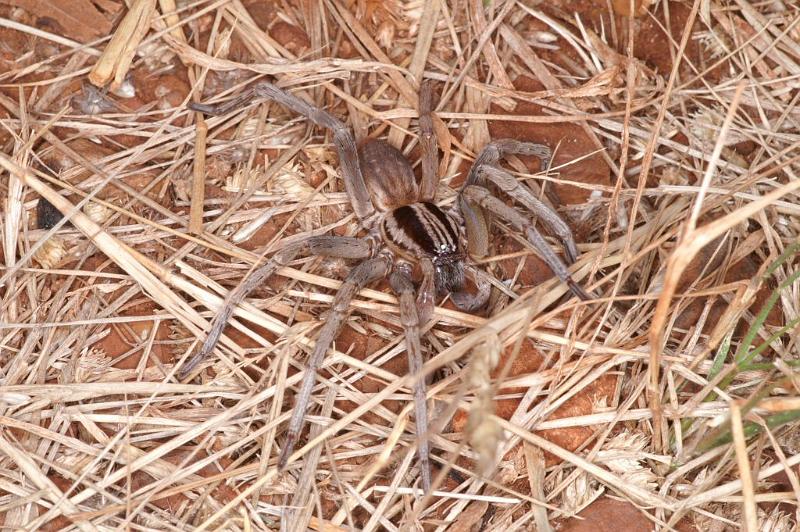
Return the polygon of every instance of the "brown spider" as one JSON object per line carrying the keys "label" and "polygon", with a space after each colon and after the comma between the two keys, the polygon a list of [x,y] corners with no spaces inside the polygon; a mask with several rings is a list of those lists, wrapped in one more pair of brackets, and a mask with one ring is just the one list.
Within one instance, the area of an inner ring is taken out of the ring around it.
{"label": "brown spider", "polygon": [[[509,223],[523,233],[555,274],[581,299],[590,299],[589,294],[573,281],[566,267],[527,218],[494,196],[486,186],[487,179],[538,217],[562,243],[569,263],[576,261],[577,249],[570,228],[554,211],[540,201],[511,175],[495,165],[504,154],[536,155],[547,166],[551,153],[547,146],[508,139],[497,140],[486,146],[477,157],[459,194],[457,211],[446,212],[434,203],[437,184],[438,153],[432,118],[433,107],[431,83],[422,83],[419,101],[420,142],[422,150],[422,177],[418,183],[410,164],[400,151],[380,140],[368,140],[359,149],[348,127],[329,113],[267,82],[261,82],[239,97],[221,106],[191,104],[190,109],[217,116],[243,107],[256,99],[271,100],[332,131],[338,152],[345,187],[355,213],[366,234],[363,238],[316,236],[282,249],[228,294],[213,323],[203,347],[180,371],[184,377],[211,352],[234,309],[249,292],[303,251],[315,255],[360,260],[347,276],[334,298],[332,310],[321,331],[308,362],[308,368],[298,392],[287,435],[278,463],[281,468],[285,467],[301,431],[318,370],[325,354],[346,320],[351,299],[363,287],[388,275],[391,286],[399,298],[401,323],[404,328],[410,373],[419,375],[422,367],[420,328],[431,317],[435,297],[449,294],[459,308],[469,311],[481,308],[488,300],[490,287],[467,262],[469,256],[482,257],[488,253],[488,226],[483,213],[487,211]],[[414,387],[415,412],[422,487],[428,492],[431,486],[425,381],[418,377]],[[475,278],[477,293],[471,294],[464,291],[465,270]],[[420,266],[424,278],[416,292],[411,276],[414,263]],[[462,244],[466,240],[467,254]]]}

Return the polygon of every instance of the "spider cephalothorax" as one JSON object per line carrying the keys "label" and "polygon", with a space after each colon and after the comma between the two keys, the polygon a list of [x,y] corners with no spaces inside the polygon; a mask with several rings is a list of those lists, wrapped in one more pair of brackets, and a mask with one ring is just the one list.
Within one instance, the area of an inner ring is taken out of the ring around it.
{"label": "spider cephalothorax", "polygon": [[[431,85],[424,82],[421,87],[419,106],[420,143],[422,150],[422,177],[417,181],[410,163],[400,151],[380,140],[369,140],[358,149],[349,129],[332,115],[269,83],[263,82],[224,106],[192,105],[193,109],[211,114],[219,114],[238,109],[256,98],[271,100],[332,131],[339,156],[345,187],[356,215],[368,236],[364,238],[317,236],[282,249],[229,294],[214,321],[203,348],[182,370],[184,377],[213,349],[234,308],[248,292],[302,252],[332,257],[362,260],[349,273],[335,296],[331,312],[322,329],[309,359],[307,371],[300,387],[279,461],[281,468],[287,464],[303,425],[305,414],[322,360],[346,320],[349,303],[356,292],[371,282],[387,276],[400,302],[400,318],[404,328],[410,373],[419,376],[422,365],[420,328],[432,313],[436,295],[450,294],[456,306],[469,310],[483,306],[489,298],[489,285],[476,278],[477,294],[464,292],[465,271],[475,272],[475,267],[469,263],[469,256],[484,256],[488,251],[488,225],[483,212],[488,211],[527,236],[528,241],[558,277],[581,299],[590,297],[571,277],[565,265],[525,216],[493,195],[486,185],[491,182],[536,216],[562,242],[568,263],[577,258],[577,248],[569,228],[559,216],[497,164],[504,154],[536,155],[546,164],[551,152],[546,146],[507,139],[493,141],[479,153],[458,196],[458,219],[463,220],[463,232],[455,216],[436,205],[438,154],[432,119],[433,107]],[[419,377],[414,386],[415,413],[422,485],[428,491],[431,483],[424,378]],[[423,281],[416,288],[411,278],[412,264],[418,264],[423,274]]]}
{"label": "spider cephalothorax", "polygon": [[381,222],[381,235],[385,244],[399,256],[412,261],[430,260],[434,270],[434,281],[438,295],[462,291],[464,282],[464,254],[460,247],[458,226],[453,218],[433,203],[421,202],[401,206],[385,214]]}

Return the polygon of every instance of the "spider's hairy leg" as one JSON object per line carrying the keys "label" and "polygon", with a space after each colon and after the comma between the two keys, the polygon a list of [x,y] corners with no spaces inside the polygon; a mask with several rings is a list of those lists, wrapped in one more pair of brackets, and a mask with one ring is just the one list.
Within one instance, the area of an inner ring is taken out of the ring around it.
{"label": "spider's hairy leg", "polygon": [[179,371],[178,376],[181,380],[187,376],[212,352],[235,309],[253,289],[260,285],[278,269],[287,265],[301,252],[313,255],[355,259],[363,259],[369,257],[372,253],[372,246],[368,240],[348,237],[328,236],[315,236],[285,247],[274,254],[266,263],[255,270],[249,275],[235,288],[228,293],[212,323],[205,341],[200,351],[191,358]]}
{"label": "spider's hairy leg", "polygon": [[408,273],[400,268],[396,268],[389,277],[390,283],[399,298],[401,322],[405,332],[406,347],[409,365],[409,372],[414,379],[413,390],[415,413],[416,434],[417,438],[419,463],[422,486],[425,492],[429,492],[431,488],[430,458],[430,446],[428,438],[428,427],[425,380],[422,374],[422,353],[420,341],[420,326],[421,322],[418,316],[414,293],[413,284]]}
{"label": "spider's hairy leg", "polygon": [[547,169],[553,151],[546,145],[509,139],[505,138],[496,140],[486,145],[477,156],[472,166],[462,189],[472,185],[482,185],[481,176],[481,167],[485,165],[495,165],[503,155],[532,155],[537,157],[541,160],[540,169]]}
{"label": "spider's hairy leg", "polygon": [[211,106],[203,104],[190,104],[189,108],[205,113],[215,115],[222,114],[245,106],[255,99],[263,98],[274,102],[295,112],[319,126],[331,130],[338,153],[346,190],[358,219],[363,220],[374,214],[375,210],[366,187],[359,163],[356,143],[353,134],[346,125],[329,113],[268,82],[259,82],[239,97],[221,106]]}
{"label": "spider's hairy leg", "polygon": [[578,254],[577,247],[571,229],[557,213],[547,205],[538,199],[526,186],[522,184],[509,173],[498,167],[484,165],[480,170],[481,175],[496,185],[515,200],[524,206],[541,220],[563,244],[568,264],[574,263],[577,259]]}
{"label": "spider's hairy leg", "polygon": [[286,440],[278,459],[278,465],[281,470],[285,468],[294,450],[295,445],[301,431],[313,388],[316,382],[317,372],[328,349],[336,337],[348,316],[350,303],[355,294],[371,282],[386,277],[391,267],[391,258],[386,255],[379,255],[378,257],[364,261],[351,270],[335,296],[330,313],[318,337],[308,362],[306,371],[297,394],[294,408],[289,424]]}
{"label": "spider's hairy leg", "polygon": [[416,301],[416,310],[420,325],[426,325],[432,317],[435,305],[436,290],[435,286],[434,277],[435,276],[433,262],[428,258],[422,258],[419,262],[422,272],[422,281],[418,289]]}
{"label": "spider's hairy leg", "polygon": [[451,299],[458,308],[466,312],[473,312],[483,307],[488,301],[491,294],[491,285],[483,272],[471,265],[465,265],[465,272],[469,274],[473,279],[478,291],[474,294],[465,291],[451,292]]}
{"label": "spider's hairy leg", "polygon": [[564,282],[577,297],[583,300],[591,300],[592,296],[573,280],[566,266],[535,228],[532,222],[514,209],[492,195],[490,191],[483,187],[473,185],[465,188],[461,192],[468,201],[472,202],[505,220],[521,232],[525,233],[538,254],[550,268],[556,276]]}
{"label": "spider's hairy leg", "polygon": [[194,102],[188,103],[187,107],[192,110],[206,114],[210,116],[220,116],[247,106],[252,100],[258,97],[254,92],[252,87],[234,98],[222,104],[206,104]]}
{"label": "spider's hairy leg", "polygon": [[438,150],[432,115],[434,107],[432,81],[422,81],[420,89],[419,102],[419,139],[422,155],[421,163],[422,177],[420,189],[420,201],[426,201],[430,202],[434,200],[438,183]]}

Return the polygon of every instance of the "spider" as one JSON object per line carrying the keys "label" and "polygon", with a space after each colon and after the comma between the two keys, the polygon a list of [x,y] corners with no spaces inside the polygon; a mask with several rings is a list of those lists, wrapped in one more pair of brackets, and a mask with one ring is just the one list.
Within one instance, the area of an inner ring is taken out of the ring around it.
{"label": "spider", "polygon": [[[487,212],[507,222],[526,237],[553,272],[583,301],[592,297],[571,278],[567,268],[525,215],[494,196],[487,186],[489,181],[535,215],[562,242],[568,264],[575,261],[579,252],[567,223],[496,163],[507,153],[539,156],[543,168],[547,167],[551,153],[548,146],[509,139],[492,141],[478,154],[458,195],[457,208],[447,211],[436,205],[438,150],[433,125],[433,94],[431,82],[421,83],[419,99],[419,139],[422,154],[421,179],[417,180],[410,163],[399,151],[382,140],[368,140],[358,147],[349,128],[333,115],[268,82],[259,82],[240,96],[223,105],[189,104],[191,109],[211,115],[221,115],[244,107],[254,100],[270,100],[331,131],[337,149],[344,185],[365,237],[314,236],[280,250],[229,293],[214,320],[201,350],[184,366],[178,376],[185,377],[212,351],[235,307],[254,288],[301,253],[359,261],[350,271],[333,299],[333,305],[314,346],[296,400],[284,444],[277,463],[284,469],[299,437],[321,361],[346,321],[352,296],[367,285],[388,276],[390,285],[398,298],[410,372],[419,376],[423,364],[419,330],[431,317],[436,297],[449,294],[456,305],[464,311],[475,311],[487,303],[491,288],[470,262],[470,257],[484,257],[489,251]],[[425,381],[418,377],[413,389],[420,475],[423,488],[429,492],[431,485]],[[412,281],[413,265],[419,265],[423,278],[417,289]],[[477,290],[473,295],[465,290],[465,275],[473,276]]]}

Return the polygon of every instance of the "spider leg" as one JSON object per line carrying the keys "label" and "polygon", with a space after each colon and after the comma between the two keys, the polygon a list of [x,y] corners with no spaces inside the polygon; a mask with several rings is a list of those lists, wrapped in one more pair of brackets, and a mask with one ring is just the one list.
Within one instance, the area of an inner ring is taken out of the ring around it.
{"label": "spider leg", "polygon": [[244,91],[236,97],[222,104],[205,104],[194,102],[190,102],[187,106],[189,109],[212,116],[221,116],[244,107],[257,97],[252,88]]}
{"label": "spider leg", "polygon": [[334,298],[331,311],[318,337],[308,362],[306,371],[297,394],[294,408],[289,424],[286,440],[278,459],[278,465],[281,470],[285,468],[293,451],[303,425],[305,416],[316,379],[318,370],[327,351],[339,332],[347,317],[350,303],[355,294],[369,283],[386,276],[390,269],[390,258],[384,255],[364,261],[350,271]]}
{"label": "spider leg", "polygon": [[278,269],[287,265],[302,251],[314,255],[358,259],[368,258],[371,254],[371,244],[366,240],[348,237],[328,236],[315,236],[284,248],[275,253],[266,263],[255,270],[236,287],[227,294],[213,321],[202,347],[181,369],[178,374],[179,379],[183,379],[212,352],[235,309],[252,290],[260,285]]}
{"label": "spider leg", "polygon": [[557,213],[547,205],[534,196],[527,187],[522,184],[509,173],[500,168],[492,166],[483,166],[480,170],[481,175],[485,177],[496,185],[504,192],[523,205],[540,219],[559,239],[565,248],[568,264],[574,263],[577,259],[578,254],[577,247],[571,229]]}
{"label": "spider leg", "polygon": [[432,81],[422,81],[420,89],[419,102],[419,138],[422,155],[422,162],[421,166],[422,176],[420,191],[420,201],[429,202],[434,200],[438,182],[437,174],[438,170],[438,150],[432,115],[434,105],[433,100]]}
{"label": "spider leg", "polygon": [[489,190],[480,186],[472,185],[464,188],[461,192],[467,200],[489,211],[502,218],[514,226],[517,230],[526,234],[530,243],[556,276],[564,282],[577,297],[583,300],[591,300],[592,296],[574,281],[565,265],[535,228],[532,222],[521,214],[514,208],[507,205],[497,198],[493,196]]}
{"label": "spider leg", "polygon": [[458,308],[466,312],[472,312],[477,310],[484,306],[488,301],[491,294],[491,285],[485,277],[485,274],[478,269],[471,265],[465,265],[465,270],[472,276],[477,288],[477,292],[473,294],[463,291],[451,293],[451,299]]}
{"label": "spider leg", "polygon": [[422,281],[418,290],[416,301],[416,309],[420,325],[426,325],[431,319],[435,305],[436,290],[435,286],[434,269],[433,263],[430,259],[424,258],[419,261],[423,276]]}
{"label": "spider leg", "polygon": [[476,158],[472,166],[462,189],[472,185],[482,185],[481,179],[481,167],[488,165],[493,165],[498,162],[501,157],[508,154],[527,155],[532,155],[540,158],[541,163],[540,165],[541,169],[546,169],[549,163],[552,152],[548,146],[542,144],[520,141],[513,139],[498,139],[486,145]]}
{"label": "spider leg", "polygon": [[356,214],[360,220],[366,220],[375,212],[360,168],[355,140],[351,130],[331,114],[268,82],[260,82],[238,97],[225,104],[218,106],[191,103],[188,108],[211,115],[219,115],[244,107],[255,99],[265,99],[274,101],[278,104],[291,110],[318,125],[332,131],[339,158],[346,190]]}
{"label": "spider leg", "polygon": [[496,164],[501,157],[508,154],[533,155],[539,157],[543,169],[548,166],[551,155],[551,149],[545,145],[508,139],[499,139],[486,145],[477,156],[462,187],[462,192],[459,196],[459,208],[463,217],[467,236],[468,250],[471,256],[478,258],[484,257],[488,252],[489,243],[488,224],[480,207],[464,197],[463,190],[469,186],[478,185],[484,186],[482,168]]}
{"label": "spider leg", "polygon": [[406,347],[409,364],[409,372],[414,378],[413,392],[414,398],[416,431],[420,472],[422,485],[425,492],[429,492],[431,488],[430,459],[430,446],[427,433],[428,429],[426,394],[426,385],[425,380],[421,373],[423,363],[420,339],[420,324],[415,301],[413,284],[407,272],[397,267],[390,276],[390,284],[399,297],[401,322],[405,332]]}

